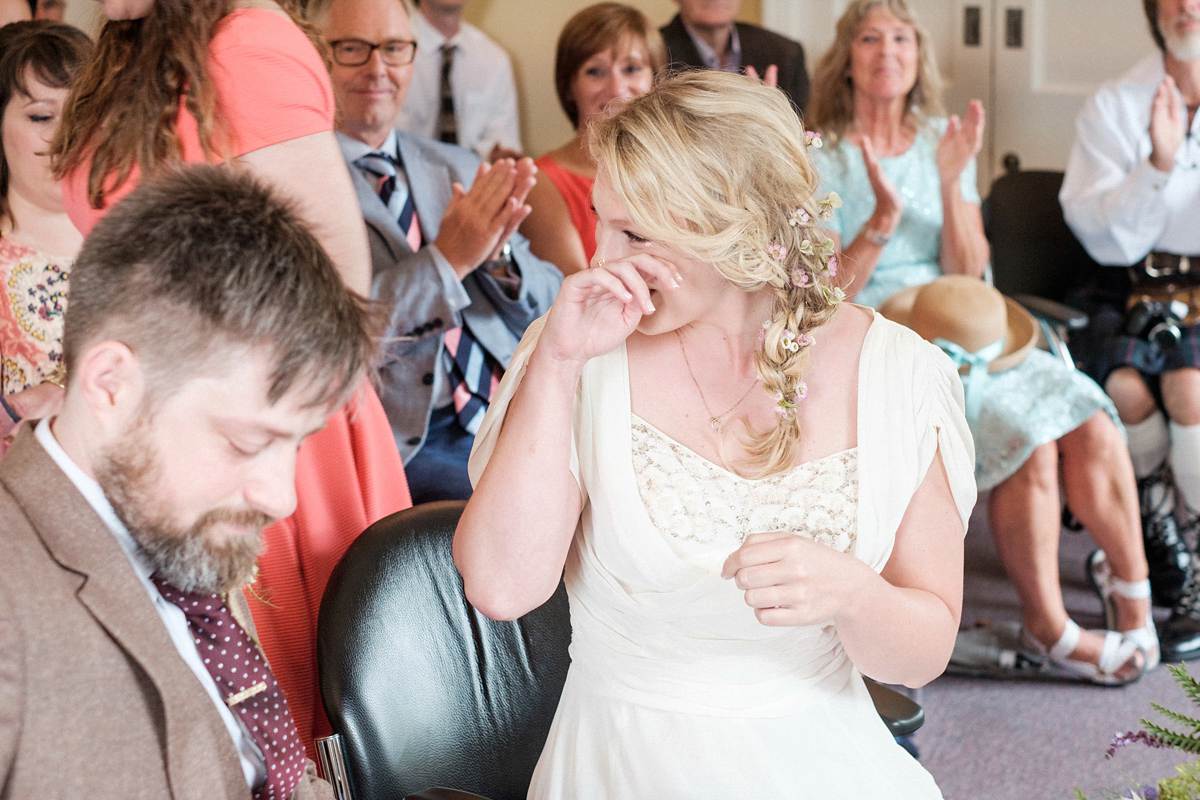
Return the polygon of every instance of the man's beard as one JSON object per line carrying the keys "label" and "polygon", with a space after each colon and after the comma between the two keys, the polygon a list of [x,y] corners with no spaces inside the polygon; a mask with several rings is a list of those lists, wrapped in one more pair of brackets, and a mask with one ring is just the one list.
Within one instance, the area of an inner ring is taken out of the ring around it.
{"label": "man's beard", "polygon": [[[102,452],[95,469],[97,481],[121,521],[126,527],[155,574],[164,581],[186,592],[223,594],[241,587],[252,579],[261,543],[261,529],[272,522],[272,518],[259,512],[217,508],[205,512],[188,528],[181,528],[157,497],[162,471],[150,440],[148,414],[116,443]],[[210,529],[222,523],[257,530],[254,534],[229,537],[222,545],[210,541]]]}
{"label": "man's beard", "polygon": [[1197,15],[1181,13],[1165,24],[1160,20],[1160,29],[1163,35],[1168,52],[1177,60],[1183,62],[1188,62],[1200,59],[1200,33],[1175,33],[1173,24],[1180,19],[1198,19]]}

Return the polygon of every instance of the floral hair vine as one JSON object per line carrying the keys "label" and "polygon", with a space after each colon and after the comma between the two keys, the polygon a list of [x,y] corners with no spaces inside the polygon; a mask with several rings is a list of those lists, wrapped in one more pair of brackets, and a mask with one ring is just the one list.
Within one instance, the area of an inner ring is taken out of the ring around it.
{"label": "floral hair vine", "polygon": [[787,419],[793,414],[799,403],[807,397],[808,392],[808,388],[805,382],[799,381],[795,390],[789,393],[781,392],[777,392],[775,396],[776,404],[775,410],[781,419]]}
{"label": "floral hair vine", "polygon": [[806,146],[818,149],[822,148],[823,145],[820,133],[815,131],[805,131],[804,137]]}

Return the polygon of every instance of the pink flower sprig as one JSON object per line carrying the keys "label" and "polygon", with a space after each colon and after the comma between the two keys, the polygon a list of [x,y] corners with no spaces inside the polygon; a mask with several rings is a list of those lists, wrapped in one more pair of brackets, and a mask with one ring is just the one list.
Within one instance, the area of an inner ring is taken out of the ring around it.
{"label": "pink flower sprig", "polygon": [[815,131],[806,131],[804,135],[805,137],[805,142],[806,146],[820,149],[823,145],[821,135]]}
{"label": "pink flower sprig", "polygon": [[791,283],[798,288],[802,288],[808,285],[811,279],[808,272],[800,268],[794,268],[791,273]]}
{"label": "pink flower sprig", "polygon": [[829,276],[834,277],[837,275],[838,262],[836,256],[830,255],[826,261],[825,270]]}
{"label": "pink flower sprig", "polygon": [[773,243],[768,246],[767,251],[771,258],[772,258],[778,262],[783,262],[787,255],[788,251],[786,247],[779,243]]}
{"label": "pink flower sprig", "polygon": [[775,410],[781,419],[787,419],[795,410],[799,402],[803,401],[807,397],[808,389],[807,384],[802,381],[797,386],[796,390],[789,393],[777,392],[775,396],[776,404]]}
{"label": "pink flower sprig", "polygon": [[799,207],[792,212],[789,218],[789,225],[795,227],[807,224],[811,221],[811,216],[808,211],[801,207]]}

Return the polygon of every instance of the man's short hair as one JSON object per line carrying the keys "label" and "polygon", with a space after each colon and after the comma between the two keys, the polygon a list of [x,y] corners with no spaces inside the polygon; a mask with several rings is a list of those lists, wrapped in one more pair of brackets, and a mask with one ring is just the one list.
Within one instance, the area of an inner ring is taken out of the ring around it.
{"label": "man's short hair", "polygon": [[294,386],[303,388],[307,406],[338,402],[360,381],[374,353],[369,316],[360,298],[347,289],[326,253],[289,203],[247,173],[222,166],[190,166],[144,182],[95,226],[72,269],[69,305],[65,318],[64,355],[69,375],[87,348],[103,340],[118,340],[128,345],[142,363],[150,401],[162,400],[193,374],[219,358],[236,357],[239,349],[263,346],[275,352],[267,399],[274,404]]}

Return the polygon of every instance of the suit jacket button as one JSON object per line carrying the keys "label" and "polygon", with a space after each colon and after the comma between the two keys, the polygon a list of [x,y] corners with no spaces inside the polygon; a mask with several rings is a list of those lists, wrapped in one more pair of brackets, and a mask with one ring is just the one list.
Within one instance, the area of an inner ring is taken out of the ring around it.
{"label": "suit jacket button", "polygon": [[421,437],[417,436],[412,436],[407,441],[408,446],[415,446],[421,443]]}
{"label": "suit jacket button", "polygon": [[432,385],[434,378],[433,373],[427,373],[422,377],[422,381],[424,385],[428,386]]}

